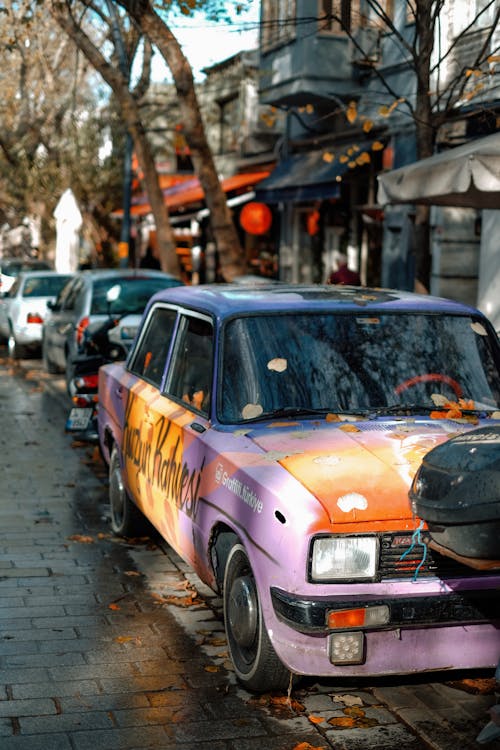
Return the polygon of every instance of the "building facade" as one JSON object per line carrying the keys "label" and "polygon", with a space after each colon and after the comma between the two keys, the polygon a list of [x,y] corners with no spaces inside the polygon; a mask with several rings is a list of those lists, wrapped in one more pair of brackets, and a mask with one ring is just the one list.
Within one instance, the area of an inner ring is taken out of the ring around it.
{"label": "building facade", "polygon": [[[339,249],[348,256],[350,265],[361,272],[362,283],[412,289],[414,281],[414,206],[380,206],[377,199],[377,175],[386,170],[399,167],[417,160],[418,117],[416,77],[419,43],[413,2],[387,0],[261,0],[259,101],[279,109],[286,123],[274,173],[260,184],[256,197],[272,206],[280,218],[279,262],[281,278],[294,281],[325,281]],[[436,150],[442,150],[498,129],[500,109],[498,65],[498,7],[487,0],[447,0],[441,10],[433,47],[430,101]],[[481,236],[481,212],[476,209],[432,208],[430,217],[432,259],[431,292],[476,304],[482,282],[479,278],[482,254],[486,252]],[[311,219],[319,214],[316,224]]]}

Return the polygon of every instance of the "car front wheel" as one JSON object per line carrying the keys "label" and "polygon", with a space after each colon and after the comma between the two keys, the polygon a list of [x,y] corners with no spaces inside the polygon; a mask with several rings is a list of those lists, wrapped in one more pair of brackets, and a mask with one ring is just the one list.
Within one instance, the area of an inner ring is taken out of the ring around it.
{"label": "car front wheel", "polygon": [[256,582],[244,547],[240,544],[235,544],[229,552],[225,569],[223,593],[225,627],[229,650],[237,677],[244,687],[251,691],[262,692],[287,689],[290,682],[290,673],[279,659],[269,638],[264,622]]}
{"label": "car front wheel", "polygon": [[127,537],[135,535],[140,532],[141,523],[143,518],[142,514],[129,497],[125,488],[123,481],[120,463],[117,448],[114,446],[111,454],[109,468],[109,495],[111,518],[111,527],[114,534]]}

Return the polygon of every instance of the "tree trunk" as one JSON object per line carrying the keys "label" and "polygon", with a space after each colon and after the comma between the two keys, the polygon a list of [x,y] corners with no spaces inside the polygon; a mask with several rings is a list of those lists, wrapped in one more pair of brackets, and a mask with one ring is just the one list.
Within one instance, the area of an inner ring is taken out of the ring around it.
{"label": "tree trunk", "polygon": [[217,248],[221,273],[226,281],[231,281],[235,276],[245,273],[247,266],[225,194],[220,184],[212,154],[206,138],[204,127],[197,99],[191,67],[174,35],[169,28],[147,0],[117,0],[129,12],[144,33],[159,49],[173,76],[183,120],[184,132],[191,154],[197,175],[205,194],[205,200],[210,213],[210,220]]}
{"label": "tree trunk", "polygon": [[[416,37],[418,41],[418,48],[415,63],[417,86],[415,112],[417,151],[418,158],[422,159],[432,155],[434,142],[434,131],[431,98],[429,94],[430,90],[430,74],[431,58],[434,42],[434,26],[432,9],[434,0],[416,0]],[[432,258],[430,243],[430,207],[426,205],[417,205],[415,216],[415,235],[414,239],[415,259],[415,292],[428,293],[430,289]]]}
{"label": "tree trunk", "polygon": [[175,241],[170,223],[168,210],[163,197],[154,160],[140,115],[138,105],[128,86],[128,82],[118,67],[111,66],[78,25],[69,12],[66,3],[56,0],[49,0],[48,7],[52,16],[88,59],[91,64],[111,88],[117,100],[128,130],[133,138],[136,154],[144,176],[144,183],[155,219],[159,253],[162,270],[178,277],[180,271],[175,246]]}

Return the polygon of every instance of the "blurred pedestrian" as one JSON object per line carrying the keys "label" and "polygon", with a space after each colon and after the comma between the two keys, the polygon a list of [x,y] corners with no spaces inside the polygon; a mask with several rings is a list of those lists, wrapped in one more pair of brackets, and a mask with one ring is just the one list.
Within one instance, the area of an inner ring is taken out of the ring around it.
{"label": "blurred pedestrian", "polygon": [[328,277],[327,283],[337,285],[350,285],[357,286],[361,285],[361,279],[359,273],[353,270],[348,267],[348,259],[345,254],[338,252],[334,254],[335,268]]}
{"label": "blurred pedestrian", "polygon": [[161,265],[159,260],[154,255],[152,246],[148,244],[144,255],[141,259],[139,265],[141,268],[145,268],[161,270]]}

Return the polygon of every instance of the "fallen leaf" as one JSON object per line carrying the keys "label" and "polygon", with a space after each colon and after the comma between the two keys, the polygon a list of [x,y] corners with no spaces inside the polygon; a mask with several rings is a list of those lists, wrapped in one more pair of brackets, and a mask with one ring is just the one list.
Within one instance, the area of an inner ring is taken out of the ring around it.
{"label": "fallen leaf", "polygon": [[219,667],[218,667],[214,665],[207,665],[203,668],[206,672],[215,673],[219,672]]}
{"label": "fallen leaf", "polygon": [[359,696],[355,696],[347,694],[342,695],[334,695],[332,701],[342,703],[347,706],[361,705],[363,704],[362,700]]}
{"label": "fallen leaf", "polygon": [[354,433],[360,432],[359,428],[352,424],[343,424],[338,428],[341,430],[345,432],[349,432]]}
{"label": "fallen leaf", "polygon": [[112,603],[108,605],[108,608],[112,610],[120,610],[120,606],[119,605],[115,603]]}
{"label": "fallen leaf", "polygon": [[127,576],[132,577],[136,577],[141,576],[141,573],[140,573],[136,571],[126,571],[123,573]]}
{"label": "fallen leaf", "polygon": [[350,124],[354,123],[357,117],[357,106],[355,101],[351,101],[348,106],[346,110],[346,118]]}
{"label": "fallen leaf", "polygon": [[131,636],[119,636],[114,639],[116,643],[125,643],[130,642],[135,640],[135,637]]}
{"label": "fallen leaf", "polygon": [[324,717],[312,715],[309,715],[308,718],[309,721],[314,724],[319,724],[323,722],[324,721]]}
{"label": "fallen leaf", "polygon": [[335,727],[344,728],[351,728],[355,726],[355,719],[351,717],[346,716],[342,717],[335,717],[328,720],[328,724]]}
{"label": "fallen leaf", "polygon": [[348,716],[360,718],[365,716],[365,712],[357,705],[353,705],[346,707],[344,710],[345,715]]}
{"label": "fallen leaf", "polygon": [[69,539],[69,540],[81,543],[90,544],[94,543],[94,539],[90,536],[80,535],[73,535],[67,538]]}

